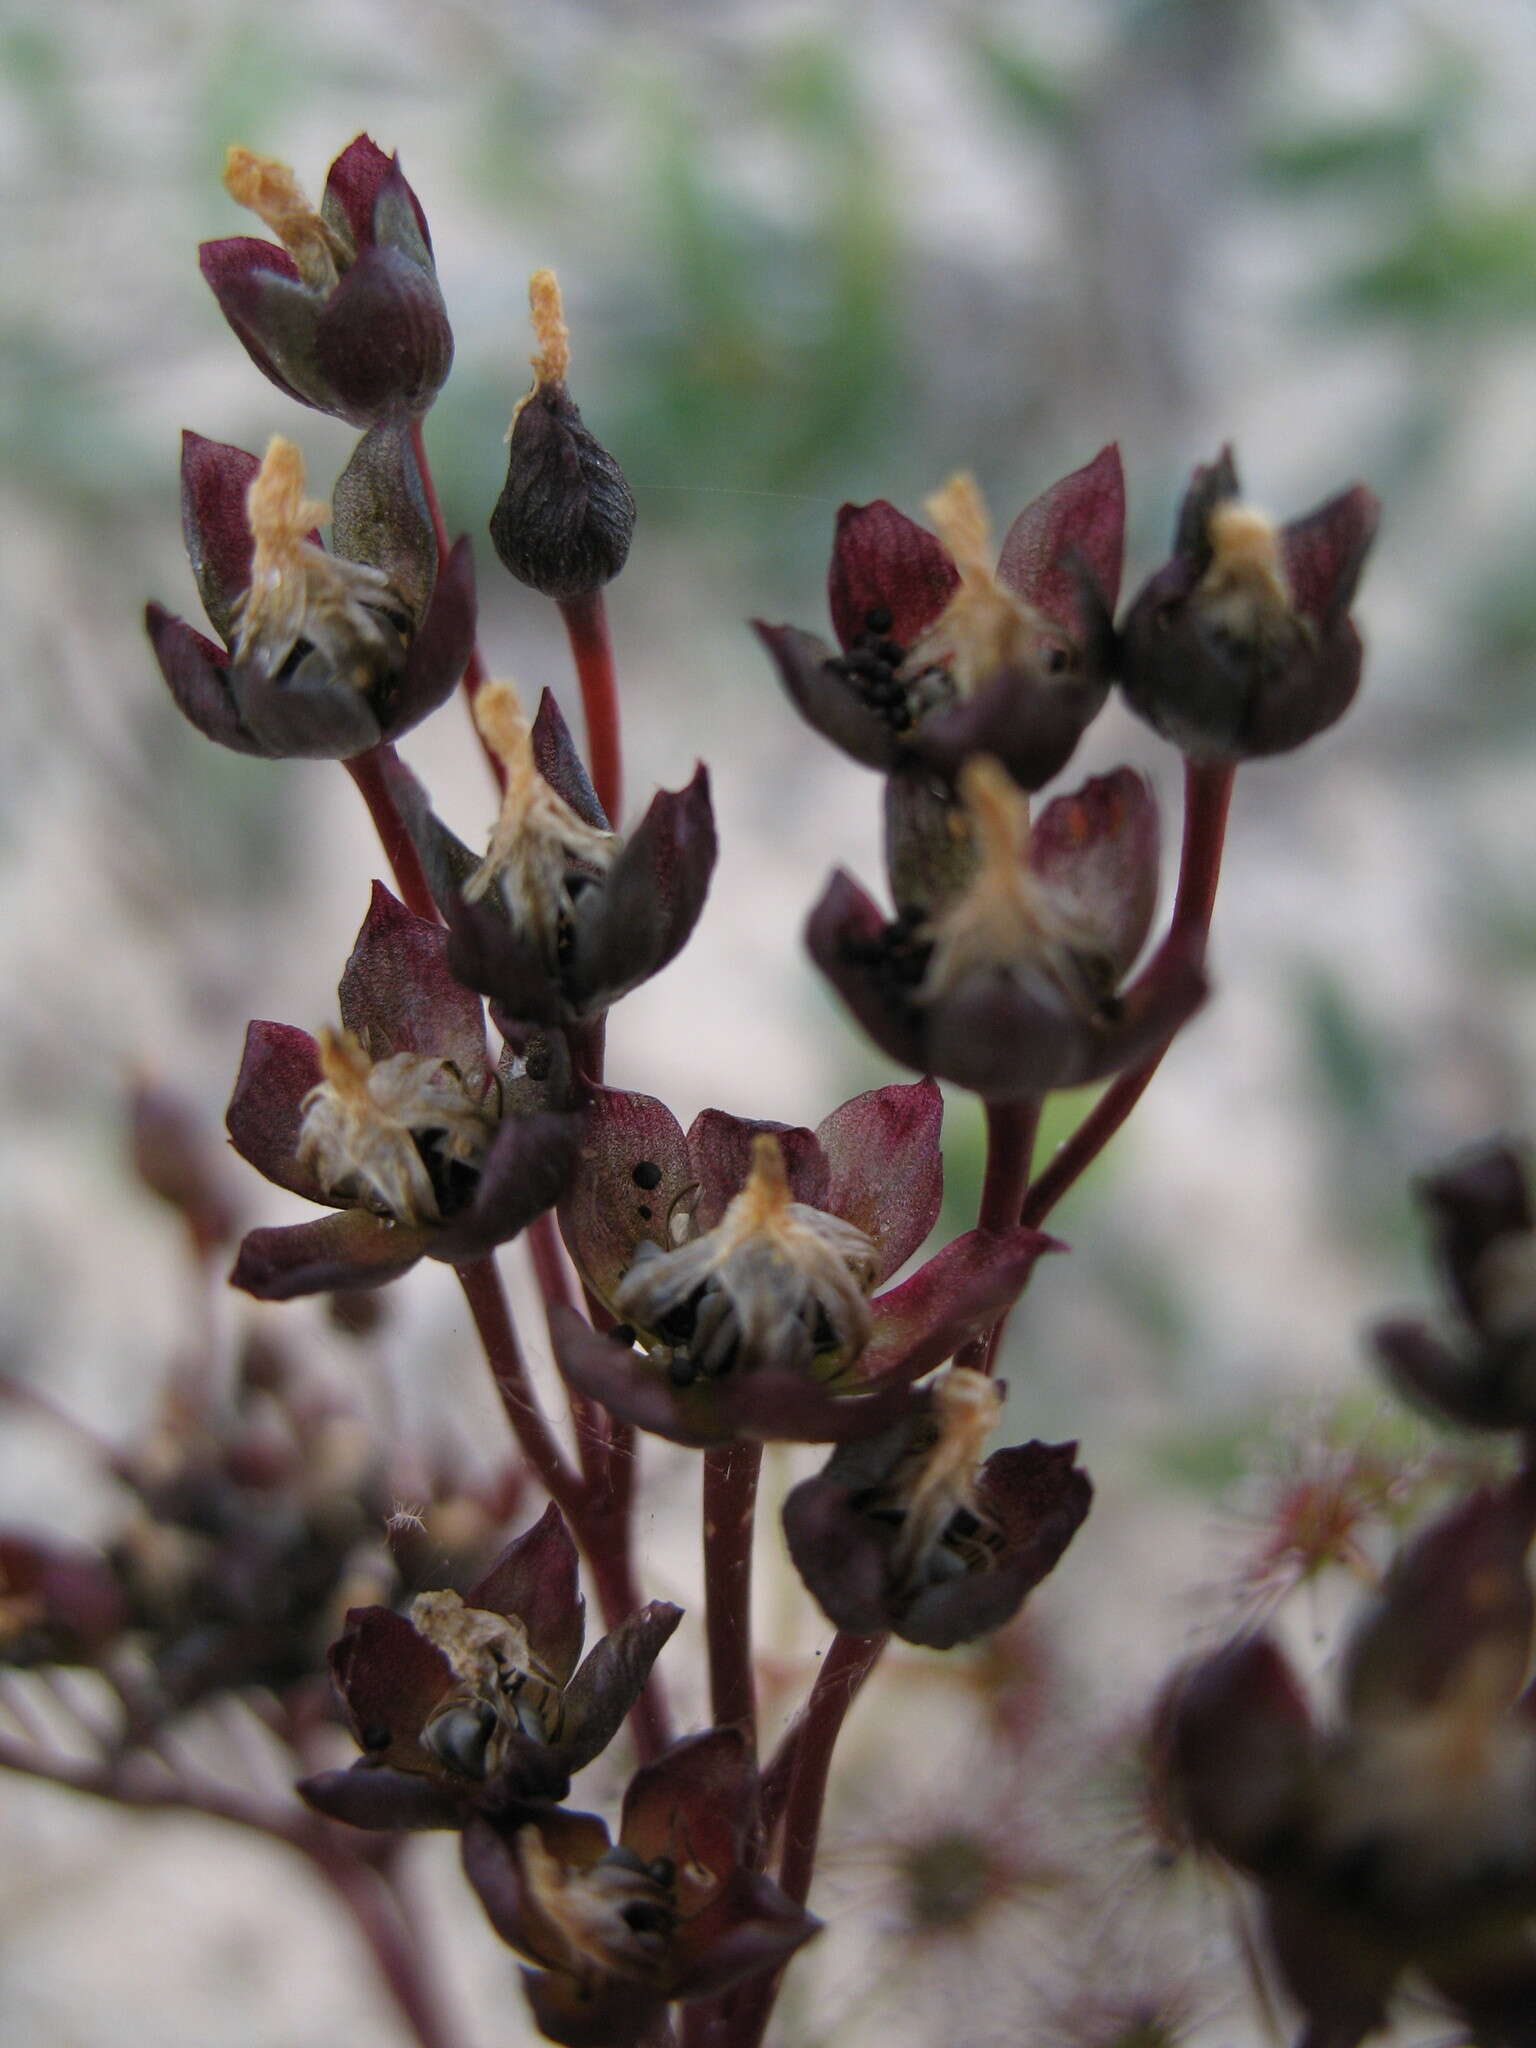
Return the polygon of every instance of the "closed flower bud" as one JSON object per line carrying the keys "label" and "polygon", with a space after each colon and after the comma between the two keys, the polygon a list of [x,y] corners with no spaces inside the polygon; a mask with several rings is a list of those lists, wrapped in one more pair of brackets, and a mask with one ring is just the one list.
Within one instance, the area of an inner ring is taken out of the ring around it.
{"label": "closed flower bud", "polygon": [[551,271],[539,270],[530,280],[530,302],[538,351],[532,359],[534,384],[515,410],[508,433],[509,461],[506,481],[490,522],[491,538],[502,564],[521,582],[562,603],[589,596],[621,572],[629,551],[636,515],[633,496],[619,466],[586,427],[565,383],[570,351],[557,282]]}

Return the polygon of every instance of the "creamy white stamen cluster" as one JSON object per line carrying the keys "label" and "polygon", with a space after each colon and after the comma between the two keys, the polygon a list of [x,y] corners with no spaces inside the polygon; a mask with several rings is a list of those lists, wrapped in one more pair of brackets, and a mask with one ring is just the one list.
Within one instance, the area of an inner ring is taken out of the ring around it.
{"label": "creamy white stamen cluster", "polygon": [[1286,580],[1278,529],[1265,514],[1241,502],[1227,501],[1217,505],[1207,519],[1205,532],[1212,556],[1193,597],[1203,627],[1217,639],[1251,653],[1281,660],[1314,635],[1310,624],[1295,611]]}
{"label": "creamy white stamen cluster", "polygon": [[963,764],[958,779],[958,793],[977,857],[974,874],[961,892],[933,916],[924,932],[934,947],[916,1000],[928,1004],[942,998],[973,972],[1005,971],[1024,984],[1041,980],[1080,1017],[1094,1016],[1112,990],[1115,976],[1102,941],[1033,869],[1029,861],[1029,801],[995,760],[981,755]]}
{"label": "creamy white stamen cluster", "polygon": [[323,1078],[305,1097],[296,1154],[300,1165],[313,1172],[327,1193],[348,1198],[406,1225],[443,1221],[436,1190],[417,1139],[436,1138],[444,1165],[479,1166],[497,1121],[487,1101],[475,1098],[452,1061],[404,1052],[374,1063],[353,1033],[325,1030],[317,1041]]}
{"label": "creamy white stamen cluster", "polygon": [[899,1519],[899,1533],[892,1555],[893,1574],[900,1584],[915,1588],[986,1565],[1001,1545],[1000,1534],[978,1506],[977,1479],[982,1449],[1001,1413],[1003,1390],[993,1378],[956,1365],[932,1386],[930,1411],[909,1448],[868,1506]]}
{"label": "creamy white stamen cluster", "polygon": [[833,1354],[839,1363],[851,1362],[868,1342],[871,1325],[868,1297],[877,1272],[877,1248],[866,1234],[842,1219],[793,1200],[778,1138],[760,1132],[753,1140],[751,1173],[715,1228],[670,1252],[644,1241],[616,1291],[618,1313],[649,1336],[665,1339],[668,1319],[692,1309],[691,1329],[670,1345],[675,1356],[708,1377],[737,1364],[771,1369],[808,1367],[819,1354]]}
{"label": "creamy white stamen cluster", "polygon": [[509,1737],[520,1736],[546,1745],[558,1741],[563,1728],[563,1700],[559,1682],[536,1657],[521,1619],[468,1607],[459,1594],[447,1589],[417,1595],[409,1612],[413,1627],[443,1654],[454,1674],[455,1686],[437,1706],[422,1732],[422,1742],[439,1760],[462,1775],[478,1779],[494,1775]]}
{"label": "creamy white stamen cluster", "polygon": [[479,901],[495,883],[515,924],[531,933],[551,967],[556,962],[560,933],[575,914],[574,882],[601,878],[620,849],[617,836],[586,823],[540,773],[533,755],[531,730],[511,684],[488,681],[475,697],[474,712],[480,734],[505,772],[506,782],[500,811],[485,858],[464,883],[465,900]]}
{"label": "creamy white stamen cluster", "polygon": [[328,504],[304,497],[305,469],[300,450],[281,436],[274,436],[246,497],[247,519],[254,542],[251,583],[234,605],[235,659],[276,675],[302,641],[342,680],[362,691],[403,660],[408,616],[390,580],[379,568],[333,556],[308,539],[308,532],[331,517]]}

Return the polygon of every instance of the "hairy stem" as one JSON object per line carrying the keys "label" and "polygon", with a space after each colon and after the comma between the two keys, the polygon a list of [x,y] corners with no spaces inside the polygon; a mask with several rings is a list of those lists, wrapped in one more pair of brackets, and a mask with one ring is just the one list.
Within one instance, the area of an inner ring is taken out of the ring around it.
{"label": "hairy stem", "polygon": [[611,826],[619,828],[622,803],[622,774],[618,703],[612,644],[602,591],[598,589],[582,597],[562,602],[559,607],[564,622],[580,686],[593,787]]}
{"label": "hairy stem", "polygon": [[343,763],[367,806],[403,901],[416,915],[437,923],[438,913],[414,845],[401,818],[383,775],[383,761],[394,758],[394,749],[385,742]]}
{"label": "hairy stem", "polygon": [[[1236,766],[1228,763],[1185,762],[1185,822],[1179,881],[1172,922],[1159,956],[1194,939],[1203,953],[1213,914]],[[1030,1188],[1021,1209],[1021,1222],[1036,1227],[1089,1167],[1129,1117],[1172,1043],[1171,1039],[1138,1064],[1126,1070],[1109,1085],[1081,1125]]]}
{"label": "hairy stem", "polygon": [[703,1533],[707,1640],[712,1718],[716,1726],[741,1725],[755,1747],[756,1703],[751,1630],[751,1580],[756,1498],[762,1451],[760,1444],[738,1443],[705,1452],[703,1464]]}

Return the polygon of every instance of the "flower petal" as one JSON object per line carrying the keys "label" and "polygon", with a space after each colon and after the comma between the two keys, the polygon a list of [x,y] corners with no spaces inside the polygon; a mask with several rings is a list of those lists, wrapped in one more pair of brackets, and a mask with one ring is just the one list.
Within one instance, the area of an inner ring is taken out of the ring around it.
{"label": "flower petal", "polygon": [[524,1968],[521,1972],[524,1992],[540,2036],[564,2048],[642,2048],[642,2044],[655,2038],[656,2025],[664,2010],[664,2000],[635,1983],[614,1977],[596,1977],[589,1985],[561,1972]]}
{"label": "flower petal", "polygon": [[655,1660],[682,1618],[682,1609],[663,1601],[652,1601],[624,1620],[592,1648],[564,1691],[568,1733],[561,1746],[560,1759],[573,1775],[607,1747],[643,1690]]}
{"label": "flower petal", "polygon": [[1112,612],[1118,600],[1123,555],[1125,516],[1125,486],[1118,444],[1110,443],[1085,466],[1057,481],[1021,512],[1004,539],[998,563],[998,577],[1045,616],[1076,635],[1082,634],[1081,597],[1084,571],[1092,579],[1106,608]]}
{"label": "flower petal", "polygon": [[345,1028],[355,1033],[375,1063],[400,1052],[453,1061],[471,1094],[479,1097],[488,1076],[488,1058],[481,1001],[451,974],[447,961],[447,934],[442,926],[411,913],[381,882],[375,881],[368,912],[342,974],[339,990],[341,1020]]}
{"label": "flower petal", "polygon": [[385,1285],[410,1269],[432,1246],[434,1233],[427,1229],[396,1226],[360,1210],[348,1210],[308,1224],[253,1230],[242,1242],[230,1283],[262,1300],[284,1300],[307,1294]]}
{"label": "flower petal", "polygon": [[665,1250],[672,1249],[668,1221],[695,1183],[695,1172],[681,1127],[666,1106],[655,1098],[616,1089],[593,1088],[583,1115],[578,1165],[558,1210],[562,1233],[581,1274],[601,1299],[609,1303],[642,1238]]}
{"label": "flower petal", "polygon": [[227,653],[153,602],[146,609],[145,625],[166,683],[178,708],[194,727],[214,742],[248,755],[265,756],[267,751],[243,723],[229,685]]}
{"label": "flower petal", "polygon": [[297,1155],[304,1097],[322,1080],[317,1045],[310,1035],[292,1026],[256,1020],[249,1025],[240,1068],[226,1116],[226,1126],[236,1150],[269,1181],[311,1200],[332,1205],[311,1168],[300,1164]]}
{"label": "flower petal", "polygon": [[885,636],[908,648],[942,612],[960,577],[939,539],[883,499],[863,505],[844,504],[839,510],[829,573],[828,596],[833,625],[844,649],[867,630],[867,614],[873,610],[888,610],[892,620]]}
{"label": "flower petal", "polygon": [[511,1543],[465,1594],[466,1605],[521,1619],[533,1653],[563,1688],[577,1666],[584,1638],[585,1608],[579,1585],[579,1562],[575,1545],[560,1509],[551,1502],[538,1522]]}
{"label": "flower petal", "polygon": [[1345,1651],[1340,1693],[1353,1724],[1387,1724],[1435,1708],[1466,1681],[1476,1686],[1479,1711],[1491,1716],[1502,1708],[1489,1689],[1496,1678],[1504,1707],[1513,1704],[1523,1687],[1536,1608],[1524,1565],[1536,1527],[1536,1482],[1524,1477],[1497,1489],[1482,1488],[1431,1524],[1398,1554],[1378,1597],[1357,1626]]}
{"label": "flower petal", "polygon": [[870,1344],[851,1369],[848,1384],[863,1389],[895,1380],[908,1382],[927,1372],[986,1329],[1016,1300],[1040,1255],[1066,1248],[1043,1232],[1022,1228],[1000,1231],[971,1230],[950,1242],[905,1282],[872,1301],[873,1331]]}
{"label": "flower petal", "polygon": [[385,735],[392,739],[402,735],[443,704],[454,691],[466,670],[475,640],[477,612],[472,553],[468,537],[461,537],[451,548],[446,563],[441,564],[427,607],[409,647],[405,665],[383,714]]}
{"label": "flower petal", "polygon": [[886,918],[871,898],[841,868],[835,872],[807,922],[805,936],[809,954],[869,1036],[894,1060],[921,1073],[930,1071],[921,1020],[900,985],[893,979],[885,953]]}
{"label": "flower petal", "polygon": [[330,1818],[361,1829],[388,1831],[446,1829],[457,1828],[463,1817],[462,1809],[438,1781],[421,1772],[358,1764],[348,1768],[331,1770],[298,1782],[296,1789],[309,1806]]}
{"label": "flower petal", "polygon": [[344,415],[356,425],[385,424],[403,412],[419,416],[429,408],[452,368],[453,337],[433,268],[397,248],[374,245],[364,249],[327,297],[315,325],[316,362],[335,393]]}
{"label": "flower petal", "polygon": [[[346,234],[357,251],[372,243],[374,208],[382,187],[392,174],[398,175],[398,160],[383,151],[366,132],[358,135],[331,164],[321,204],[322,215],[330,226]],[[422,233],[426,234],[426,223],[417,210]]]}
{"label": "flower petal", "polygon": [[904,753],[903,743],[891,723],[867,703],[848,676],[839,670],[825,642],[799,629],[753,621],[754,628],[773,661],[791,701],[810,726],[860,764],[889,772],[897,767]]}
{"label": "flower petal", "polygon": [[301,660],[294,672],[272,675],[253,663],[231,665],[231,686],[241,718],[266,751],[280,758],[343,760],[376,747],[384,735],[366,695],[338,677],[322,658],[315,653]]}
{"label": "flower petal", "polygon": [[438,565],[436,540],[408,421],[397,415],[373,426],[359,439],[333,490],[332,545],[337,556],[379,569],[416,619],[422,616],[434,586]]}
{"label": "flower petal", "polygon": [[183,433],[181,448],[181,495],[183,534],[195,580],[208,618],[226,644],[234,639],[233,609],[250,584],[254,545],[246,508],[246,492],[261,466],[257,457],[237,447],[213,441],[189,430]]}
{"label": "flower petal", "polygon": [[1529,1370],[1511,1369],[1515,1362],[1490,1349],[1465,1357],[1451,1350],[1424,1323],[1405,1319],[1382,1323],[1372,1332],[1371,1341],[1394,1390],[1414,1407],[1436,1419],[1472,1429],[1531,1428],[1536,1425],[1536,1385]]}
{"label": "flower petal", "polygon": [[894,1084],[867,1092],[841,1105],[817,1129],[816,1136],[827,1160],[830,1176],[824,1207],[865,1232],[880,1249],[875,1284],[888,1278],[919,1248],[937,1222],[943,1196],[942,1126],[944,1101],[936,1084],[927,1078],[914,1084]]}
{"label": "flower petal", "polygon": [[1196,1836],[1245,1869],[1267,1868],[1293,1828],[1313,1763],[1314,1739],[1306,1699],[1283,1653],[1268,1635],[1245,1636],[1175,1675],[1159,1709],[1157,1734],[1174,1797]]}
{"label": "flower petal", "polygon": [[1432,1225],[1437,1262],[1461,1309],[1475,1326],[1481,1325],[1482,1310],[1477,1271],[1492,1244],[1501,1238],[1525,1236],[1536,1224],[1532,1214],[1527,1167],[1520,1151],[1497,1141],[1474,1148],[1418,1182],[1415,1192]]}
{"label": "flower petal", "polygon": [[672,1387],[661,1370],[631,1346],[598,1333],[572,1310],[557,1306],[550,1313],[550,1336],[557,1366],[569,1385],[625,1422],[689,1448],[708,1448],[731,1442],[734,1432],[729,1421],[721,1417],[715,1383],[701,1380],[685,1390]]}
{"label": "flower petal", "polygon": [[1132,770],[1126,768],[1087,781],[1079,790],[1052,801],[1030,828],[1030,864],[1072,919],[1099,940],[1118,982],[1132,966],[1150,930],[1157,899],[1160,841],[1157,805],[1148,782]]}
{"label": "flower petal", "polygon": [[573,1810],[540,1808],[536,1814],[509,1815],[498,1824],[476,1813],[465,1819],[461,1848],[465,1873],[478,1895],[498,1936],[517,1952],[538,1962],[560,1959],[563,1946],[528,1891],[515,1841],[518,1823],[536,1826],[547,1850],[568,1867],[584,1871],[600,1860],[611,1847],[607,1828],[597,1816]]}
{"label": "flower petal", "polygon": [[283,249],[258,238],[230,237],[201,244],[198,263],[230,327],[261,374],[298,403],[329,409],[313,360],[313,336],[319,301],[300,280],[295,264]]}
{"label": "flower petal", "polygon": [[683,791],[658,791],[638,829],[627,838],[603,885],[577,902],[575,944],[561,983],[568,1001],[578,1015],[593,1014],[650,978],[675,957],[694,929],[706,898],[718,850],[706,768],[701,765]]}
{"label": "flower petal", "polygon": [[[681,1870],[695,1863],[719,1885],[740,1860],[754,1827],[758,1792],[757,1773],[743,1730],[734,1727],[711,1729],[679,1740],[654,1761],[637,1771],[625,1792],[619,1840],[646,1864],[665,1857]],[[685,1918],[691,1908],[683,1901]]]}
{"label": "flower petal", "polygon": [[508,1113],[495,1131],[481,1166],[478,1182],[468,1207],[427,1238],[426,1254],[455,1265],[482,1256],[521,1232],[535,1217],[554,1207],[574,1170],[580,1138],[580,1122],[573,1112]]}
{"label": "flower petal", "polygon": [[672,1983],[673,1996],[689,2000],[712,1997],[745,1980],[778,1969],[821,1928],[822,1922],[791,1901],[764,1873],[739,1868],[703,1912],[681,1924],[674,1941],[675,1973]]}
{"label": "flower petal", "polygon": [[830,1170],[817,1136],[805,1127],[792,1127],[771,1121],[740,1118],[718,1109],[706,1109],[697,1115],[687,1133],[687,1149],[700,1190],[693,1217],[700,1233],[716,1227],[729,1203],[746,1184],[753,1167],[753,1141],[758,1134],[772,1134],[778,1139],[794,1201],[824,1211],[829,1207]]}
{"label": "flower petal", "polygon": [[553,692],[546,688],[542,693],[530,736],[535,763],[540,773],[583,822],[602,832],[610,829],[610,822],[599,802],[584,763]]}
{"label": "flower petal", "polygon": [[1078,674],[1046,679],[1024,668],[1003,672],[971,696],[924,716],[911,736],[911,751],[932,769],[953,779],[963,762],[978,753],[996,757],[1020,786],[1033,792],[1065,768],[1086,729],[1102,708],[1108,693],[1108,679],[1095,667],[1086,667]]}
{"label": "flower petal", "polygon": [[1376,495],[1363,485],[1355,485],[1283,528],[1280,537],[1285,574],[1296,609],[1325,628],[1331,627],[1350,607],[1379,522],[1381,507]]}
{"label": "flower petal", "polygon": [[426,1722],[453,1682],[453,1672],[444,1654],[402,1615],[381,1605],[349,1610],[344,1631],[328,1653],[332,1677],[344,1704],[353,1737],[375,1764],[422,1771],[427,1761],[419,1741]]}

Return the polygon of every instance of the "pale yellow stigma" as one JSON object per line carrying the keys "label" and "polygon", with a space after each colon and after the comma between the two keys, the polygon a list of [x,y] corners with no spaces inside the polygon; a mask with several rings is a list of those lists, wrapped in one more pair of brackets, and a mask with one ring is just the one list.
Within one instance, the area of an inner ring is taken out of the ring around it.
{"label": "pale yellow stigma", "polygon": [[237,144],[228,149],[223,176],[224,187],[236,203],[256,213],[291,256],[305,285],[327,292],[336,285],[340,268],[352,253],[307,200],[290,167],[276,159],[262,157]]}
{"label": "pale yellow stigma", "polygon": [[1029,801],[996,760],[980,755],[964,763],[957,779],[961,805],[976,853],[976,870],[964,890],[934,916],[927,929],[934,948],[917,1000],[938,1001],[971,972],[1012,972],[1017,978],[1044,977],[1078,1012],[1091,1013],[1108,993],[1102,949],[1094,934],[1063,908],[1029,864]]}
{"label": "pale yellow stigma", "polygon": [[258,660],[269,675],[278,671],[301,640],[310,641],[340,679],[361,690],[371,687],[383,667],[404,654],[396,615],[402,610],[386,575],[375,567],[334,557],[308,539],[311,530],[331,517],[328,504],[305,496],[306,467],[297,445],[276,435],[246,493],[246,515],[253,539],[251,582],[234,607],[237,661]]}
{"label": "pale yellow stigma", "polygon": [[435,1187],[417,1139],[436,1136],[444,1165],[479,1166],[494,1128],[495,1114],[477,1100],[452,1062],[427,1055],[400,1053],[374,1063],[353,1033],[325,1028],[318,1037],[317,1050],[322,1079],[304,1098],[296,1154],[300,1165],[313,1172],[325,1193],[358,1203],[407,1226],[442,1220]]}
{"label": "pale yellow stigma", "polygon": [[530,312],[536,350],[530,361],[534,376],[533,386],[515,405],[505,439],[510,440],[519,415],[530,400],[540,392],[557,389],[565,384],[570,362],[569,331],[564,319],[561,292],[555,273],[546,267],[531,273],[528,289]]}
{"label": "pale yellow stigma", "polygon": [[993,568],[994,554],[987,512],[975,479],[965,472],[955,474],[924,506],[961,579],[942,614],[927,628],[909,654],[904,670],[913,675],[935,664],[947,671],[962,694],[971,694],[1007,670],[1041,669],[1047,645],[1060,646],[1061,635],[1018,595],[999,582]]}
{"label": "pale yellow stigma", "polygon": [[485,858],[464,883],[463,897],[472,903],[484,896],[494,882],[500,882],[509,913],[531,933],[552,962],[562,919],[572,911],[571,883],[573,870],[607,870],[619,846],[615,835],[587,824],[543,777],[534,759],[530,726],[512,684],[494,680],[485,684],[474,698],[474,716],[484,742],[504,770],[506,780],[500,810]]}
{"label": "pale yellow stigma", "polygon": [[934,1544],[941,1540],[958,1510],[976,1511],[976,1474],[983,1446],[999,1420],[1004,1392],[996,1380],[974,1370],[954,1365],[932,1388],[931,1420],[937,1438],[922,1450],[920,1468],[899,1488],[905,1516],[893,1561],[900,1575],[916,1570]]}
{"label": "pale yellow stigma", "polygon": [[1290,636],[1304,624],[1294,613],[1284,574],[1279,532],[1266,515],[1238,501],[1220,503],[1207,518],[1206,533],[1212,558],[1196,590],[1196,601],[1207,627],[1238,642],[1255,645]]}

